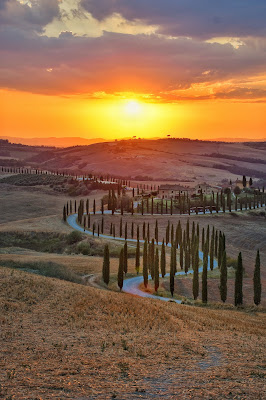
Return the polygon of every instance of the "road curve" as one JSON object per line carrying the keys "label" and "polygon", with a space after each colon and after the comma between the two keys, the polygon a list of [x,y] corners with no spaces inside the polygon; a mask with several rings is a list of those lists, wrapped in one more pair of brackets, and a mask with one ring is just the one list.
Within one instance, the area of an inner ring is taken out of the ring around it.
{"label": "road curve", "polygon": [[[123,287],[123,292],[142,297],[157,299],[164,301],[172,301],[181,304],[181,300],[174,299],[153,295],[149,293],[143,291],[139,289],[140,284],[144,281],[142,275],[127,279],[124,280]],[[67,220],[68,224],[74,229],[88,235],[93,236],[92,231],[82,228],[77,222],[77,214],[73,214],[69,216],[68,215]],[[98,237],[110,240],[125,241],[125,238],[115,237],[115,238],[111,236],[102,234],[95,234],[95,237]],[[185,271],[178,271],[175,276],[180,276],[185,275]],[[128,242],[138,243],[136,239],[127,239],[127,243]],[[218,268],[218,262],[214,258],[214,263],[213,268]],[[203,255],[202,251],[199,251],[199,256],[202,261]],[[208,260],[208,270],[210,270],[210,257]],[[187,274],[192,274],[194,270],[190,269]],[[201,273],[203,269],[202,265],[199,269],[199,273]],[[140,240],[140,243],[144,243],[144,240]],[[161,245],[162,243],[158,241],[158,245]],[[169,242],[168,247],[171,247],[171,244]],[[149,280],[152,278],[149,274]],[[165,276],[169,276],[169,273],[165,275]]]}

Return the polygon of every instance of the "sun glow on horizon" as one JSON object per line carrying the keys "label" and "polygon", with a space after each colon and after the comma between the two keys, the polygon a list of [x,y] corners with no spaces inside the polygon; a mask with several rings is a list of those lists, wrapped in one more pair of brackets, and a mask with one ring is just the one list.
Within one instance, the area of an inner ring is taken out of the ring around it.
{"label": "sun glow on horizon", "polygon": [[142,113],[142,108],[140,103],[138,101],[134,100],[129,100],[131,101],[127,101],[126,106],[125,104],[124,110],[127,115],[134,116],[140,115],[141,111]]}

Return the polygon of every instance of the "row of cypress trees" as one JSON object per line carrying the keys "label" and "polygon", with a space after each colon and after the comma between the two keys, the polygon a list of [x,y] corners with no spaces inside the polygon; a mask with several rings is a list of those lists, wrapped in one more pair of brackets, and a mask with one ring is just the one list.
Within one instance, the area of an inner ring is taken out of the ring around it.
{"label": "row of cypress trees", "polygon": [[[154,238],[149,244],[146,238],[144,243],[143,252],[143,277],[144,285],[147,289],[149,272],[154,283],[154,288],[157,293],[159,286],[159,281],[160,271],[163,278],[166,273],[166,262],[165,245],[163,240],[160,255],[158,246],[155,247]],[[224,235],[221,235],[220,243],[222,254],[220,268],[220,283],[219,288],[221,301],[225,302],[227,298],[227,262]],[[239,253],[235,277],[235,306],[239,306],[243,304],[243,275],[244,273],[241,253]],[[195,301],[199,295],[199,241],[196,237],[195,242],[196,242],[194,255],[192,259],[193,276],[192,283],[192,294]],[[128,249],[126,241],[120,252],[119,259],[119,263],[117,279],[118,286],[122,291],[124,277],[128,271]],[[260,255],[259,250],[257,252],[253,279],[254,303],[259,306],[261,300],[261,287],[260,264]],[[208,286],[207,284],[208,264],[210,264],[210,259],[208,255],[208,245],[206,240],[203,253],[202,286],[202,302],[206,304],[208,301]],[[175,277],[177,264],[176,253],[176,246],[171,246],[170,269],[170,291],[172,296],[174,295]],[[108,285],[110,278],[110,267],[109,250],[108,245],[105,245],[104,252],[104,256],[102,273],[103,281]],[[136,260],[135,264],[137,273],[139,273],[140,263],[140,244],[138,239],[136,250]]]}

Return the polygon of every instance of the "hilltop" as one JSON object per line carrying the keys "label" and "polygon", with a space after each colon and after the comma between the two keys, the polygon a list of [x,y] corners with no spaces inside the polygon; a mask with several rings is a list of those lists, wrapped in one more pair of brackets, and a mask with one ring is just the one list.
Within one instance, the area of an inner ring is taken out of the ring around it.
{"label": "hilltop", "polygon": [[108,171],[109,175],[134,179],[148,178],[149,180],[160,181],[198,182],[203,181],[216,184],[224,179],[236,179],[243,175],[251,176],[256,179],[266,180],[266,142],[228,143],[222,142],[202,141],[183,139],[170,139],[144,140],[127,140],[92,144],[88,146],[79,146],[64,148],[29,147],[16,144],[1,144],[0,164],[17,166],[28,165],[45,169],[67,171],[82,174],[104,174]]}

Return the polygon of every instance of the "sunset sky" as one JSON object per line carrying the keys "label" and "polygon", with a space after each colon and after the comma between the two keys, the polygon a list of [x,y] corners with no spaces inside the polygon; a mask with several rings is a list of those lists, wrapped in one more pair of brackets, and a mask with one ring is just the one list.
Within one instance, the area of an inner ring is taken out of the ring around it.
{"label": "sunset sky", "polygon": [[76,136],[87,138],[100,137],[110,139],[135,136],[140,137],[174,136],[207,139],[226,137],[261,139],[266,137],[266,0],[163,0],[0,0],[0,135],[25,137]]}

